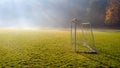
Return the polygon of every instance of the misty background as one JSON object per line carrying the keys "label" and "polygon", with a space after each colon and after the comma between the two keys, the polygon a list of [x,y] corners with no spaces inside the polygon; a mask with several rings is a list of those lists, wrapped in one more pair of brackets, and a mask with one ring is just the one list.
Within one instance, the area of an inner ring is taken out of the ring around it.
{"label": "misty background", "polygon": [[94,27],[105,27],[105,21],[104,23],[106,12],[106,7],[108,3],[107,0],[0,0],[0,28],[38,28],[49,27],[53,27],[64,28],[69,27],[69,25],[73,17],[74,18],[83,19],[88,21],[92,23]]}

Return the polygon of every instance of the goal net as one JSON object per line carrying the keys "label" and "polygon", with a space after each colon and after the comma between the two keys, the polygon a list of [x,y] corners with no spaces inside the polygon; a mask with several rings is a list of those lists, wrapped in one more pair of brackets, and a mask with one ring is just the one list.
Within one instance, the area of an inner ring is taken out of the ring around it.
{"label": "goal net", "polygon": [[89,22],[87,23],[81,23],[81,29],[82,37],[82,41],[81,41],[83,46],[87,47],[88,48],[90,52],[96,52],[95,42],[92,28],[90,23]]}
{"label": "goal net", "polygon": [[[93,32],[91,24],[89,22],[85,23],[79,23],[79,21],[76,21],[76,18],[74,23],[73,21],[73,25],[75,26],[71,27],[71,39],[71,43],[74,42],[74,48],[75,52],[86,52],[93,53],[97,53],[96,46],[95,47],[95,42]],[[78,25],[81,29],[77,30]],[[73,27],[74,29],[73,31],[72,29]],[[74,38],[74,41],[72,41],[73,40]]]}

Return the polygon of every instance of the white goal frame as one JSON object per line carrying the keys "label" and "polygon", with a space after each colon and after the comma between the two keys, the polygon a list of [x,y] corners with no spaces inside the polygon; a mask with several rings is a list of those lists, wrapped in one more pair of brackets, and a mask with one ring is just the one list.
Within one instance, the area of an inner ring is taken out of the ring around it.
{"label": "white goal frame", "polygon": [[[88,23],[82,23],[82,21],[81,20],[78,20],[76,18],[74,18],[71,23],[71,31],[70,32],[71,41],[70,42],[71,42],[71,46],[73,43],[72,43],[73,39],[72,36],[74,36],[74,50],[75,52],[78,52],[78,50],[77,50],[77,43],[76,42],[77,41],[77,38],[76,37],[77,35],[76,35],[76,31],[77,31],[77,25],[80,24],[80,27],[81,27],[81,32],[82,32],[82,45],[83,45],[86,47],[90,50],[90,52],[86,52],[87,53],[97,54],[98,52],[97,53],[96,46],[95,46],[94,34],[93,34],[93,30],[92,29],[91,23],[88,22]],[[93,43],[94,48],[91,47],[90,45],[86,44],[85,35],[84,35],[84,25],[88,25],[90,27],[90,32],[92,37],[92,43]],[[73,28],[73,24],[74,24],[74,28]],[[74,34],[73,34],[73,31],[74,31]],[[75,29],[73,30],[73,29]]]}

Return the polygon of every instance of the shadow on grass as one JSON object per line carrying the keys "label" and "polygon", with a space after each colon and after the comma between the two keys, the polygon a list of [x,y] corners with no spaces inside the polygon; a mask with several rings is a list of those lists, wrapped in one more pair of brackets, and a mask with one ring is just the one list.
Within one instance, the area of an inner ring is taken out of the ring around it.
{"label": "shadow on grass", "polygon": [[81,55],[93,61],[100,63],[100,65],[109,67],[109,65],[95,58],[88,56],[87,57],[88,53],[90,55],[98,55],[98,53],[85,52],[75,52],[78,54],[83,54]]}
{"label": "shadow on grass", "polygon": [[[93,61],[100,63],[100,65],[107,66],[109,68],[113,67],[112,66],[108,64],[107,63],[100,60],[101,58],[98,59],[91,56],[86,56],[89,54],[90,55],[94,55],[94,56],[99,54],[101,53],[95,52],[82,52],[78,51],[75,53],[80,54],[81,54],[85,57]],[[110,56],[104,56],[111,59],[116,59]],[[116,61],[120,62],[117,60],[116,60]]]}
{"label": "shadow on grass", "polygon": [[84,52],[86,51],[82,52],[78,51],[75,53],[80,54],[98,54],[98,52]]}

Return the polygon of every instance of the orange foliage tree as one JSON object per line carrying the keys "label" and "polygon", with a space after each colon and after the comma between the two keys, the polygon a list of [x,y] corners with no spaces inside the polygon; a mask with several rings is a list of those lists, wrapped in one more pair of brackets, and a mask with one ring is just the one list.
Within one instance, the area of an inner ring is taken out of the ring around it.
{"label": "orange foliage tree", "polygon": [[120,24],[120,0],[109,0],[107,9],[106,14],[106,19],[105,20],[106,24],[111,25],[116,25]]}

